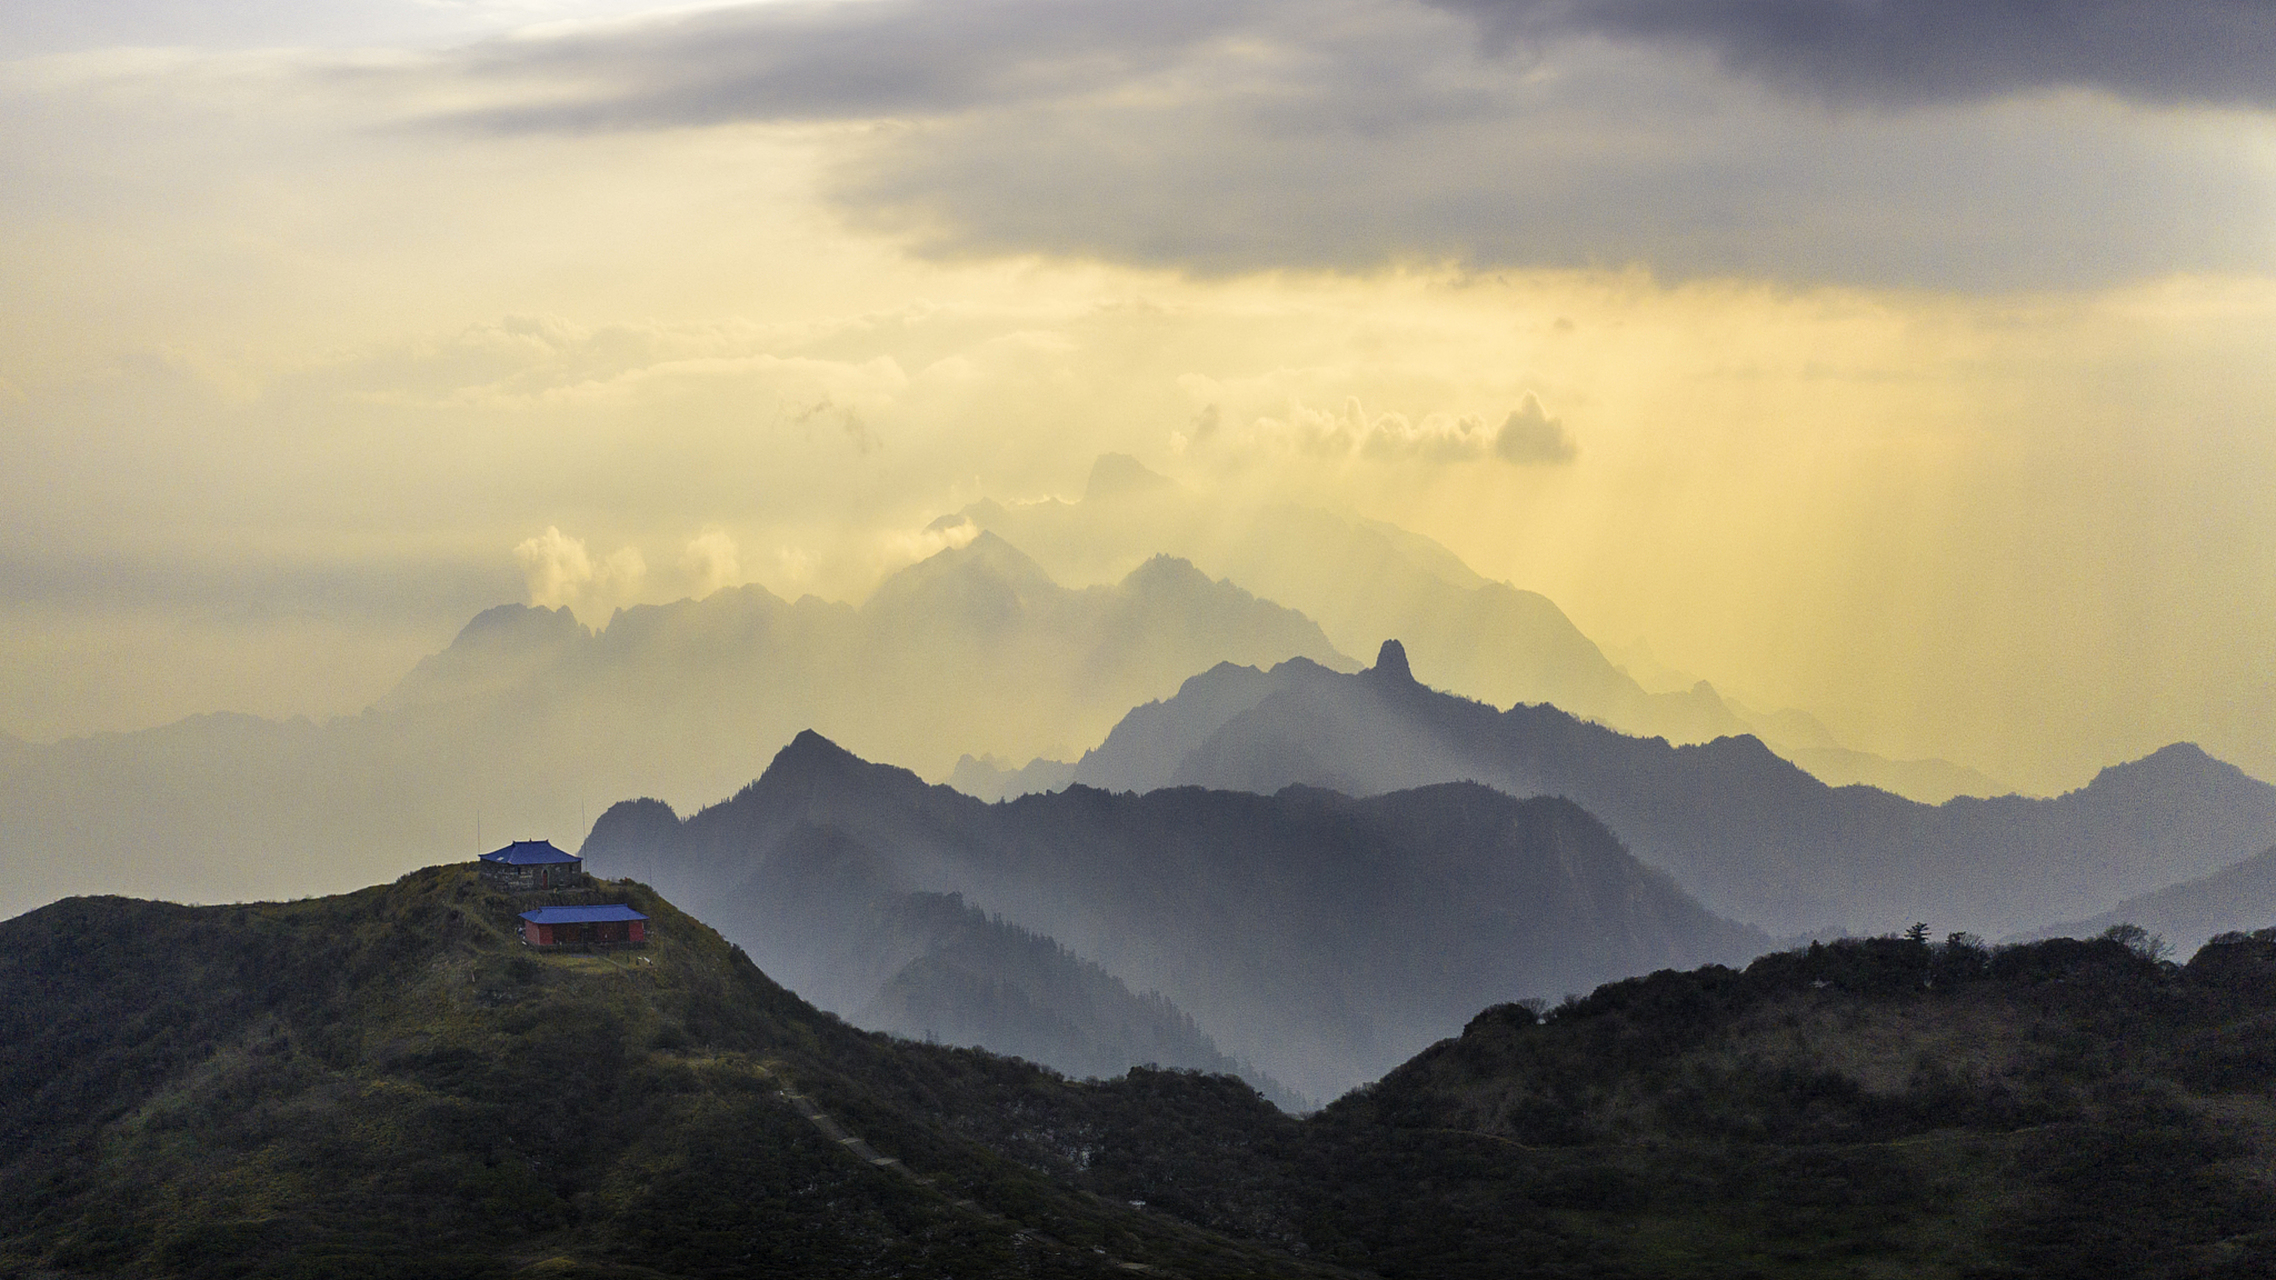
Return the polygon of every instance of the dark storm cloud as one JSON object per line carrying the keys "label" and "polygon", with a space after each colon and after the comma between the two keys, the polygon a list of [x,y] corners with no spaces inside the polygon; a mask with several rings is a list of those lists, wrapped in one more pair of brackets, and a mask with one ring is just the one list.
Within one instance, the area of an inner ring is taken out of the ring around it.
{"label": "dark storm cloud", "polygon": [[1834,100],[1899,105],[1978,99],[2060,86],[2099,89],[2142,102],[2276,106],[2276,5],[2266,0],[1435,0],[1480,21],[1493,48],[1542,44],[1577,35],[1707,49],[1729,70],[1790,90]]}
{"label": "dark storm cloud", "polygon": [[461,116],[466,122],[508,130],[640,128],[755,120],[784,121],[933,116],[973,108],[1064,98],[1109,89],[1173,63],[1193,44],[1239,25],[1251,5],[1235,0],[1167,0],[1143,5],[1091,3],[1084,0],[978,0],[949,4],[911,0],[810,1],[731,8],[478,46],[462,54],[461,69],[477,80],[544,83],[555,89],[536,100]]}
{"label": "dark storm cloud", "polygon": [[[1980,290],[2091,285],[2173,271],[2264,270],[2276,257],[2257,122],[2007,91],[2088,82],[2141,98],[2259,99],[2276,91],[2245,73],[2264,59],[2275,6],[2180,0],[2165,6],[2007,1],[1802,4],[1799,0],[1177,0],[1143,6],[1102,0],[797,0],[492,41],[428,65],[493,104],[449,122],[498,132],[656,129],[749,121],[891,122],[838,139],[824,191],[848,222],[938,257],[1044,254],[1220,274],[1280,268],[1358,270],[1415,262],[1485,268],[1644,266],[1667,277],[1737,276]],[[1834,111],[1759,87],[1766,80],[1810,96],[1885,103],[1900,109]]]}

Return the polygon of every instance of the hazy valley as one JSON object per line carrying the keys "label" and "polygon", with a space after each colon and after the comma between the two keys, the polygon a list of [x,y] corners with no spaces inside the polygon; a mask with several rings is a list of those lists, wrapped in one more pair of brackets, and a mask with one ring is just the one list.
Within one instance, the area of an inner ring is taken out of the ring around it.
{"label": "hazy valley", "polygon": [[1767,934],[1716,917],[1626,852],[1596,820],[1566,800],[1516,800],[1474,784],[1451,784],[1364,800],[1297,788],[1270,797],[1182,788],[1121,796],[1082,788],[991,806],[893,768],[865,763],[815,735],[801,735],[749,788],[680,822],[659,805],[623,805],[603,816],[584,851],[595,872],[651,882],[707,919],[795,990],[851,1018],[872,1007],[877,986],[928,947],[885,926],[909,893],[952,893],[1101,965],[1135,991],[1163,994],[1227,1052],[1318,1102],[1377,1076],[1497,999],[1561,995],[1630,973],[1749,958],[1769,945]]}

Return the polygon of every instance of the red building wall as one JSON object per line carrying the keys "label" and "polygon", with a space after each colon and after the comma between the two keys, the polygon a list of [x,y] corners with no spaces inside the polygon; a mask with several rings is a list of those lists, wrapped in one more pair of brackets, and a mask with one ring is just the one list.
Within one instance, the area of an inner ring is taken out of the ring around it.
{"label": "red building wall", "polygon": [[540,947],[581,943],[616,944],[645,942],[645,921],[599,922],[589,924],[551,925],[525,921],[520,925],[520,935],[527,944]]}

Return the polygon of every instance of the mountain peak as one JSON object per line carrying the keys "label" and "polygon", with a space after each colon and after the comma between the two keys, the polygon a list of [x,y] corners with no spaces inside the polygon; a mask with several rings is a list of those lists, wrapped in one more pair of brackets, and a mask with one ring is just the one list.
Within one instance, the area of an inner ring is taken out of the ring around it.
{"label": "mountain peak", "polygon": [[1084,501],[1116,498],[1152,492],[1171,486],[1173,482],[1148,468],[1132,455],[1119,453],[1104,453],[1096,460],[1085,487]]}
{"label": "mountain peak", "polygon": [[592,641],[592,635],[566,606],[553,608],[506,603],[483,611],[466,624],[446,649],[421,659],[375,706],[378,710],[394,710],[473,697],[500,696],[532,679]]}
{"label": "mountain peak", "polygon": [[1383,642],[1371,672],[1379,679],[1405,684],[1416,684],[1403,644],[1396,637]]}
{"label": "mountain peak", "polygon": [[924,563],[942,571],[956,570],[985,572],[1008,582],[1052,584],[1048,572],[1027,553],[992,531],[982,530],[963,546],[940,551]]}
{"label": "mountain peak", "polygon": [[983,530],[963,545],[946,548],[885,578],[864,608],[883,606],[891,608],[941,608],[949,601],[993,601],[982,608],[1006,607],[1024,597],[1060,590],[1044,568],[1020,549],[991,531]]}
{"label": "mountain peak", "polygon": [[2169,788],[2241,787],[2248,791],[2263,791],[2270,785],[2248,775],[2234,765],[2213,756],[2194,743],[2175,742],[2135,760],[2102,768],[2083,791],[2093,793]]}
{"label": "mountain peak", "polygon": [[450,647],[461,649],[480,647],[541,645],[583,638],[585,629],[567,606],[555,608],[510,603],[492,607],[479,613],[461,629]]}
{"label": "mountain peak", "polygon": [[761,781],[797,776],[810,776],[816,773],[841,771],[851,767],[865,767],[866,762],[811,728],[801,731],[777,753],[762,775]]}
{"label": "mountain peak", "polygon": [[1159,586],[1168,587],[1207,587],[1213,584],[1213,580],[1189,560],[1166,553],[1157,553],[1128,573],[1124,579],[1124,585],[1143,587]]}
{"label": "mountain peak", "polygon": [[802,731],[778,752],[759,778],[744,787],[730,803],[742,802],[747,795],[772,796],[776,802],[790,797],[797,803],[811,803],[816,795],[848,794],[868,787],[870,795],[912,795],[932,790],[915,772],[899,766],[866,760],[812,729]]}

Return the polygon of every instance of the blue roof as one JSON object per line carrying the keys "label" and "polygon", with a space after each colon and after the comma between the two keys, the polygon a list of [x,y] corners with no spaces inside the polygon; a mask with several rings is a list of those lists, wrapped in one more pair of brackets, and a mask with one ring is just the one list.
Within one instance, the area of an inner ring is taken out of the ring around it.
{"label": "blue roof", "polygon": [[582,860],[577,856],[563,851],[544,840],[515,841],[502,848],[480,856],[480,861],[513,866],[556,864],[573,864]]}
{"label": "blue roof", "polygon": [[649,918],[621,903],[598,906],[554,906],[538,908],[521,914],[521,919],[540,925],[627,921],[644,921]]}

